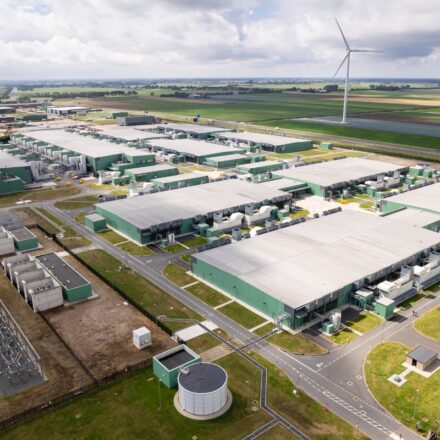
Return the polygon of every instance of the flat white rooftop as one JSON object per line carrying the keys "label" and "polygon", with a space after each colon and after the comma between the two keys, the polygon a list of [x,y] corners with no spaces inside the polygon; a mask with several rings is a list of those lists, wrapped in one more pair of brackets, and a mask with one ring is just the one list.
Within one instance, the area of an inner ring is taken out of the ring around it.
{"label": "flat white rooftop", "polygon": [[234,153],[236,154],[232,154],[225,156],[217,156],[209,157],[209,162],[220,163],[225,161],[236,160],[241,159],[250,157],[243,154]]}
{"label": "flat white rooftop", "polygon": [[124,144],[118,144],[112,143],[104,139],[98,139],[88,136],[81,135],[77,133],[73,133],[63,130],[59,130],[36,130],[23,133],[26,136],[41,141],[58,146],[58,147],[91,157],[97,158],[109,155],[113,155],[125,153],[130,154],[137,154],[135,148],[128,147]]}
{"label": "flat white rooftop", "polygon": [[165,138],[168,136],[163,134],[145,131],[140,130],[136,128],[128,126],[110,125],[101,125],[99,126],[94,126],[92,127],[97,133],[115,138],[122,139],[126,141],[131,141],[153,139]]}
{"label": "flat white rooftop", "polygon": [[253,162],[245,164],[240,164],[238,167],[241,169],[250,170],[256,168],[269,166],[276,165],[282,165],[282,162],[274,160],[264,160],[266,161]]}
{"label": "flat white rooftop", "polygon": [[295,186],[302,186],[306,187],[305,183],[300,181],[296,181],[292,179],[280,178],[281,179],[276,179],[265,181],[257,184],[269,188],[283,190],[294,187]]}
{"label": "flat white rooftop", "polygon": [[29,163],[22,160],[15,156],[10,154],[5,151],[0,149],[0,167],[1,169],[5,169],[15,167],[30,167]]}
{"label": "flat white rooftop", "polygon": [[282,200],[291,198],[291,195],[274,189],[264,188],[254,184],[248,183],[234,179],[221,181],[158,193],[107,202],[95,205],[101,214],[105,216],[105,211],[115,215],[143,230],[148,229],[153,226],[177,220],[188,219],[197,216],[243,206],[252,203],[256,203],[278,199]]}
{"label": "flat white rooftop", "polygon": [[376,176],[380,174],[391,173],[395,171],[408,169],[400,165],[361,158],[344,158],[346,159],[335,160],[298,167],[291,168],[274,172],[278,177],[285,177],[312,183],[324,187],[328,187],[337,184],[354,180],[361,180]]}
{"label": "flat white rooftop", "polygon": [[200,140],[188,139],[154,139],[149,142],[152,146],[163,149],[179,153],[184,153],[198,157],[221,154],[227,152],[235,154],[245,151],[243,149],[239,149]]}
{"label": "flat white rooftop", "polygon": [[282,136],[267,134],[251,132],[226,132],[221,134],[217,137],[238,141],[256,143],[269,145],[276,146],[280,146],[300,142],[305,142],[309,140]]}
{"label": "flat white rooftop", "polygon": [[230,131],[224,128],[212,126],[184,123],[168,123],[160,125],[161,128],[168,130],[176,130],[188,133],[197,134],[205,134],[221,132]]}
{"label": "flat white rooftop", "polygon": [[195,254],[194,258],[207,263],[235,276],[256,288],[270,295],[295,309],[317,300],[393,265],[401,262],[426,249],[440,245],[440,235],[421,226],[440,220],[440,216],[413,210],[407,210],[385,217],[374,216],[356,211],[346,210],[318,219],[275,231],[227,246]]}
{"label": "flat white rooftop", "polygon": [[440,215],[440,183],[435,183],[437,184],[430,185],[410,191],[394,196],[384,199],[385,202],[393,202],[406,205],[410,207],[423,209],[439,213]]}
{"label": "flat white rooftop", "polygon": [[166,164],[157,164],[159,165],[154,165],[142,167],[134,168],[127,169],[126,172],[127,173],[135,175],[141,175],[147,173],[162,171],[171,170],[177,170],[177,168]]}

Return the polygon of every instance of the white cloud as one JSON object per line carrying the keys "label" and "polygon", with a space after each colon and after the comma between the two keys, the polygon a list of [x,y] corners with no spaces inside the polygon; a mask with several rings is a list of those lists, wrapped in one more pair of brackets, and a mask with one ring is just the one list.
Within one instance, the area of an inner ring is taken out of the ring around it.
{"label": "white cloud", "polygon": [[331,76],[344,53],[344,47],[333,17],[338,17],[352,46],[375,47],[386,51],[382,56],[357,54],[353,64],[353,74],[360,76],[437,76],[440,72],[440,33],[439,29],[440,13],[437,0],[386,0],[148,0],[24,0],[20,2],[3,0],[0,18],[0,68],[2,79],[75,78],[218,76]]}

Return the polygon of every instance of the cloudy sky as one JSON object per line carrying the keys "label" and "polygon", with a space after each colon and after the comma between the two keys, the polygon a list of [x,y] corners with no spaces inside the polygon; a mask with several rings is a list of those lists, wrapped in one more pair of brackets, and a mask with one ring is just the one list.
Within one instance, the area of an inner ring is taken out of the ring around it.
{"label": "cloudy sky", "polygon": [[334,20],[338,18],[352,47],[380,49],[384,54],[354,54],[352,77],[440,77],[440,0],[135,0],[1,0],[0,27],[0,80],[17,79],[202,77],[331,77],[344,55],[344,45]]}

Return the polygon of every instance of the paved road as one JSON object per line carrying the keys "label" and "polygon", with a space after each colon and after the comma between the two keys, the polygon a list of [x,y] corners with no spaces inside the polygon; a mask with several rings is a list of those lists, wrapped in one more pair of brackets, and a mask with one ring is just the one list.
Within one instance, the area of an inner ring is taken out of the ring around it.
{"label": "paved road", "polygon": [[[373,439],[387,439],[393,434],[401,434],[403,440],[421,439],[418,435],[402,425],[379,406],[368,391],[363,380],[362,365],[366,354],[372,347],[383,339],[387,340],[404,331],[412,320],[410,316],[406,323],[387,322],[351,343],[325,356],[300,356],[287,353],[266,342],[260,342],[253,347],[265,358],[282,369],[294,383],[314,399],[346,420],[355,427]],[[126,262],[132,268],[205,318],[212,321],[234,338],[246,344],[255,340],[255,335],[224,315],[170,282],[161,275],[160,269],[166,261],[148,263],[143,259],[125,253],[73,221],[68,214],[54,208],[50,202],[43,202],[44,207],[98,246],[122,261]],[[430,307],[440,299],[431,300]],[[424,307],[428,307],[424,301]]]}

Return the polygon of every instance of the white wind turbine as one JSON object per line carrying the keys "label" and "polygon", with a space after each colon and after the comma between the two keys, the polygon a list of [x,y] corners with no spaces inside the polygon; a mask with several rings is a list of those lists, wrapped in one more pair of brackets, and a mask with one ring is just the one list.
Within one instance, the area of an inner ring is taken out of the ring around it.
{"label": "white wind turbine", "polygon": [[346,62],[346,73],[345,82],[344,95],[343,110],[342,123],[346,123],[347,107],[348,95],[349,79],[350,61],[351,53],[358,52],[366,52],[379,53],[382,51],[363,49],[351,49],[351,48],[336,18],[335,19],[336,23],[339,29],[343,39],[346,46],[346,54],[335,73],[332,79],[334,79],[345,62]]}

